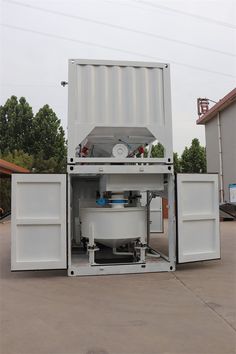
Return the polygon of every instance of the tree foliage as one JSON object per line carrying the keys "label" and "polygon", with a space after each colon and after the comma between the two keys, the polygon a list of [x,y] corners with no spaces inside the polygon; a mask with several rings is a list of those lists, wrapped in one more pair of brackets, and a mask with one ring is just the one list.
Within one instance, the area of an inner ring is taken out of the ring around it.
{"label": "tree foliage", "polygon": [[48,159],[44,159],[43,154],[43,152],[39,152],[34,158],[33,167],[33,172],[38,173],[65,173],[66,171],[66,157],[62,160],[57,159],[59,158],[52,157]]}
{"label": "tree foliage", "polygon": [[[66,144],[64,131],[58,118],[51,108],[47,105],[43,106],[34,117],[32,109],[23,96],[19,99],[15,96],[11,96],[2,107],[0,105],[0,158],[26,168],[33,172],[52,173],[64,173],[66,170]],[[6,211],[10,210],[10,197],[11,191],[10,178],[0,178],[0,207]]]}
{"label": "tree foliage", "polygon": [[160,158],[164,157],[164,147],[159,141],[158,144],[152,146],[151,155],[154,158]]}
{"label": "tree foliage", "polygon": [[[58,173],[66,171],[66,144],[64,131],[59,120],[53,110],[47,105],[43,106],[34,117],[32,109],[24,97],[21,97],[18,102],[17,96],[11,96],[2,107],[0,105],[0,150],[2,154],[13,153],[17,150],[21,156],[22,152],[31,155],[33,160],[31,167],[32,171],[39,172]],[[19,165],[22,165],[20,160]]]}
{"label": "tree foliage", "polygon": [[[33,157],[27,153],[25,153],[21,150],[19,151],[15,150],[12,152],[10,152],[6,150],[4,154],[3,155],[0,151],[0,158],[18,165],[28,169],[31,170],[31,169],[33,165]],[[9,175],[9,177],[5,176],[7,177],[1,177],[0,180],[0,206],[4,211],[5,212],[9,211],[11,208],[11,180]]]}
{"label": "tree foliage", "polygon": [[11,152],[15,150],[22,150],[27,153],[30,152],[30,148],[33,143],[32,131],[33,119],[33,114],[32,109],[26,101],[25,97],[21,97],[18,102],[17,96],[13,96],[9,98],[3,106],[0,106],[0,151],[3,152],[7,150]]}
{"label": "tree foliage", "polygon": [[64,131],[60,124],[60,121],[57,117],[54,111],[47,105],[44,105],[34,117],[32,131],[33,129],[34,144],[32,144],[32,149],[31,151],[33,155],[41,154],[41,157],[45,160],[52,158],[59,162],[65,158],[66,152],[65,140]]}
{"label": "tree foliage", "polygon": [[0,177],[0,207],[3,211],[3,213],[10,211],[11,207],[11,179],[7,177]]}
{"label": "tree foliage", "polygon": [[175,173],[179,173],[181,172],[181,168],[180,159],[178,155],[178,153],[174,152],[173,156],[174,170]]}
{"label": "tree foliage", "polygon": [[7,150],[6,149],[4,153],[0,153],[0,158],[13,163],[20,166],[28,169],[31,170],[33,165],[33,156],[26,153],[22,150],[15,150],[11,152]]}
{"label": "tree foliage", "polygon": [[[193,139],[190,147],[185,147],[185,148],[180,158],[178,153],[174,152],[173,157],[174,169],[175,173],[202,173],[206,172],[206,152],[204,147],[200,145],[199,139]],[[159,158],[164,157],[164,146],[160,143],[152,146],[151,155],[152,157]],[[147,150],[145,155],[147,157]]]}
{"label": "tree foliage", "polygon": [[206,153],[205,148],[201,146],[199,141],[197,138],[193,139],[190,147],[185,147],[185,148],[182,154],[180,162],[181,168],[181,172],[184,173],[202,173],[206,172]]}

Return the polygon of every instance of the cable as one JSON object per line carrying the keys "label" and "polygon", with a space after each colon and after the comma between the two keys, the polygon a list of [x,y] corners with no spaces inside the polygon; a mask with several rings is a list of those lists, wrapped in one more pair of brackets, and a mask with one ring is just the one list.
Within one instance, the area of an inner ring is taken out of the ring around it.
{"label": "cable", "polygon": [[133,29],[129,27],[125,27],[105,22],[91,19],[85,17],[68,14],[59,11],[42,8],[38,6],[27,4],[12,0],[3,0],[4,2],[24,7],[31,9],[40,11],[69,18],[72,18],[76,20],[93,23],[104,26],[117,29],[119,30],[126,31],[151,37],[159,39],[166,41],[177,43],[199,49],[217,53],[220,54],[235,57],[236,55],[236,54],[216,49],[207,47],[201,45],[193,44],[189,42],[181,40],[174,39],[166,36],[159,35],[149,32]]}
{"label": "cable", "polygon": [[217,20],[199,15],[190,13],[180,10],[171,8],[167,6],[154,3],[150,1],[136,0],[132,0],[136,3],[144,4],[145,5],[160,9],[170,12],[172,12],[180,14],[185,16],[189,16],[206,22],[210,22],[218,25],[233,29],[236,29],[236,25],[218,20]]}
{"label": "cable", "polygon": [[[154,57],[156,56],[146,55],[138,52],[112,47],[99,44],[92,42],[84,41],[67,37],[43,32],[29,29],[2,23],[2,25],[0,22],[0,26],[16,30],[35,34],[51,38],[55,38],[57,39],[69,41],[86,45],[99,48],[115,51],[128,54],[137,55],[146,58],[157,60],[159,61],[166,62],[166,59],[160,58]],[[185,63],[169,60],[169,62],[173,64],[183,66],[192,69],[199,70],[204,72],[208,72],[212,74],[216,74],[228,77],[236,78],[236,75],[233,75],[216,71],[210,70],[195,66]]]}

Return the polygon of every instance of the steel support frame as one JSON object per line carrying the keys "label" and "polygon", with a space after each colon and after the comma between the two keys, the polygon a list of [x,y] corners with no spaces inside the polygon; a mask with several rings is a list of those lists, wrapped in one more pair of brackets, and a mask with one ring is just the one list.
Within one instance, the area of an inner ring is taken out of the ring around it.
{"label": "steel support frame", "polygon": [[[87,164],[76,164],[67,166],[67,170],[68,174],[81,175],[86,175],[93,174],[91,175],[115,174],[168,174],[173,173],[173,165],[154,165],[138,163],[130,166],[130,164],[126,165],[122,164],[123,165],[114,165],[106,164],[108,165],[100,164],[95,165]],[[119,161],[116,162],[119,164]]]}
{"label": "steel support frame", "polygon": [[[175,184],[173,171],[173,166],[170,165],[171,169],[168,169],[168,166],[159,165],[153,166],[144,166],[145,170],[144,174],[149,173],[163,174],[167,175],[168,187],[168,236],[168,256],[161,255],[161,258],[149,260],[143,263],[115,264],[108,264],[102,265],[98,264],[90,265],[91,259],[86,263],[74,263],[72,259],[71,241],[72,223],[72,201],[71,194],[72,196],[71,176],[84,176],[93,174],[97,175],[107,173],[129,173],[133,174],[142,173],[138,169],[143,166],[128,166],[124,165],[114,166],[108,165],[102,166],[103,170],[99,170],[100,166],[94,165],[90,166],[86,165],[75,165],[73,171],[72,171],[68,165],[68,249],[68,276],[79,276],[98,275],[119,274],[142,273],[152,272],[173,271],[175,270],[176,262],[176,246],[175,203],[175,190],[174,186]],[[127,172],[121,172],[125,170]]]}

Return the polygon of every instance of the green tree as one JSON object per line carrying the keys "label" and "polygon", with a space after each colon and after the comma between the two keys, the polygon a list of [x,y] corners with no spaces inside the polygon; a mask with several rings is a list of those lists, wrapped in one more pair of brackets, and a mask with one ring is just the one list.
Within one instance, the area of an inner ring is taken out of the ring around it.
{"label": "green tree", "polygon": [[174,170],[175,173],[180,173],[181,171],[180,159],[179,158],[178,153],[174,152],[173,156]]}
{"label": "green tree", "polygon": [[0,153],[0,158],[13,163],[20,166],[28,169],[31,170],[33,165],[33,156],[30,155],[22,150],[15,150],[12,152],[5,150],[4,154]]}
{"label": "green tree", "polygon": [[186,146],[181,156],[180,163],[180,171],[184,173],[192,172],[191,171],[191,164],[192,164],[190,160],[189,152],[189,148]]}
{"label": "green tree", "polygon": [[158,141],[158,144],[152,146],[151,155],[154,158],[160,158],[164,157],[164,146],[160,143]]}
{"label": "green tree", "polygon": [[8,177],[2,177],[1,175],[0,180],[0,208],[2,208],[4,212],[7,212],[11,210],[11,179]]}
{"label": "green tree", "polygon": [[[157,145],[152,146],[151,157],[160,158],[164,157],[164,147],[161,143],[155,144]],[[178,156],[178,153],[174,153],[173,156],[174,169],[175,173],[179,173],[181,169],[180,162],[180,160]],[[146,158],[148,153],[146,150],[145,152],[145,156]]]}
{"label": "green tree", "polygon": [[181,164],[181,172],[186,173],[202,173],[206,172],[206,152],[204,147],[200,145],[200,141],[196,138],[194,139],[193,139],[190,147],[185,147],[185,148],[181,157],[180,166]]}
{"label": "green tree", "polygon": [[66,159],[59,161],[56,158],[52,157],[46,160],[43,157],[43,152],[41,152],[34,157],[33,168],[33,172],[36,173],[65,173],[66,171]]}
{"label": "green tree", "polygon": [[32,136],[33,114],[32,109],[26,101],[25,97],[21,97],[18,102],[17,96],[11,96],[6,102],[3,106],[0,106],[0,151],[3,152],[6,150],[11,151],[18,150],[22,150],[27,153],[30,152],[30,148],[33,142]]}
{"label": "green tree", "polygon": [[[31,170],[33,163],[33,157],[27,153],[25,153],[21,150],[19,151],[15,150],[11,152],[5,150],[4,154],[0,153],[0,158],[5,160],[11,162],[28,169]],[[0,177],[0,206],[5,212],[10,210],[11,208],[11,179],[9,175],[9,177],[5,176],[6,177]]]}
{"label": "green tree", "polygon": [[[14,153],[16,156],[15,150],[18,150],[20,155],[24,152],[30,154],[33,158],[32,169],[36,172],[60,173],[66,171],[66,144],[64,131],[58,118],[51,108],[47,105],[43,106],[35,116],[33,116],[32,108],[29,105],[24,97],[21,97],[18,102],[17,97],[13,96],[2,106],[0,106],[0,153]],[[21,162],[17,163],[22,166],[23,166]]]}
{"label": "green tree", "polygon": [[53,158],[55,159],[55,162],[60,164],[64,160],[66,156],[66,152],[65,135],[60,121],[57,117],[55,113],[48,105],[44,105],[35,116],[33,122],[33,131],[34,143],[32,146],[31,153],[41,159],[46,160]]}

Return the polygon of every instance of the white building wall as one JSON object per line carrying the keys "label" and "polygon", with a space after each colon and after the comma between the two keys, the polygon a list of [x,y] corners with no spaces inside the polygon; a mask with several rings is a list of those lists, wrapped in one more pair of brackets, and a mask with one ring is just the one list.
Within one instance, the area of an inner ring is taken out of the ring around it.
{"label": "white building wall", "polygon": [[[229,202],[229,184],[236,183],[236,101],[228,107],[219,113],[220,117],[221,142],[222,152],[223,183],[224,195],[224,201]],[[214,173],[216,172],[220,174],[220,166],[219,143],[219,138],[217,122],[217,115],[205,124],[206,140],[207,168],[207,173]]]}
{"label": "white building wall", "polygon": [[236,183],[236,102],[235,102],[223,111],[220,115],[221,126],[222,146],[222,151],[223,173],[224,195],[224,199],[229,202],[229,184]]}
{"label": "white building wall", "polygon": [[206,146],[207,166],[207,172],[212,173],[219,173],[220,171],[219,156],[219,150],[218,131],[217,122],[217,118],[216,116],[210,120],[205,126],[206,140]]}

